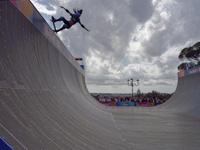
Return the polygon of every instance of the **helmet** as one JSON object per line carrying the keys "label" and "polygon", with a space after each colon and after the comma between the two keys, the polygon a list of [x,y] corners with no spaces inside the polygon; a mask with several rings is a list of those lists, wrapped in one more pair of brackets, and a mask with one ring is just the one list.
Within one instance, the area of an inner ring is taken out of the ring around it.
{"label": "helmet", "polygon": [[76,12],[75,15],[75,17],[79,18],[81,14],[78,12]]}

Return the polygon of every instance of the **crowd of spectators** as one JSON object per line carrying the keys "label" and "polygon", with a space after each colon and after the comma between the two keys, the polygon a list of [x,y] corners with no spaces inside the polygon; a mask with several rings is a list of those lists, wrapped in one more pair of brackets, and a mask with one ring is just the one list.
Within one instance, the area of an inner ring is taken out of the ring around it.
{"label": "crowd of spectators", "polygon": [[161,104],[167,101],[167,99],[166,98],[162,99],[157,98],[159,97],[154,98],[150,97],[133,97],[133,98],[129,96],[109,96],[97,95],[95,96],[94,94],[93,96],[97,101],[102,102],[130,102],[145,103],[145,102],[150,103],[154,103],[155,105],[160,104]]}

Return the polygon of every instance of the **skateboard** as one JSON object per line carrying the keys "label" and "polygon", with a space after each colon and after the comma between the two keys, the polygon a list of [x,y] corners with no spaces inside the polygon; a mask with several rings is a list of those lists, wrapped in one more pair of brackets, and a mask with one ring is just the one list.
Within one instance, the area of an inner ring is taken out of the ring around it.
{"label": "skateboard", "polygon": [[56,30],[55,24],[53,20],[55,20],[53,16],[52,16],[50,20],[53,24],[54,30],[53,31],[57,33]]}

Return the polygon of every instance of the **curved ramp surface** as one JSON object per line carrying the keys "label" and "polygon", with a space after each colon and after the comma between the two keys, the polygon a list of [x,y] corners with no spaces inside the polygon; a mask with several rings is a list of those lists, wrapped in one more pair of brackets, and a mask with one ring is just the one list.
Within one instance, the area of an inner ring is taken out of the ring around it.
{"label": "curved ramp surface", "polygon": [[132,107],[128,108],[118,107],[107,107],[95,101],[90,95],[86,88],[84,72],[81,68],[75,61],[73,57],[54,33],[38,12],[28,0],[6,0],[0,2],[0,102],[0,135],[10,146],[16,150],[30,149],[51,150],[84,149],[99,150],[106,149],[121,150],[144,149],[199,149],[200,145],[199,139],[200,135],[199,100],[200,79],[199,74],[179,78],[177,89],[173,97],[164,105],[152,108],[140,108]]}

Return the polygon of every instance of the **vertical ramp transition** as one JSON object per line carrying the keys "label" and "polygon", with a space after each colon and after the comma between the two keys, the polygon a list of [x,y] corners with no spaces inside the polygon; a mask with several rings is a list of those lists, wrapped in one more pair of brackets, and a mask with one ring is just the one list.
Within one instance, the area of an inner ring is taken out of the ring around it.
{"label": "vertical ramp transition", "polygon": [[168,109],[173,111],[183,113],[194,116],[199,117],[200,115],[200,92],[200,67],[196,67],[189,70],[182,71],[178,73],[178,84],[176,90],[171,98],[164,104],[157,107],[159,108]]}
{"label": "vertical ramp transition", "polygon": [[200,137],[199,106],[200,89],[199,84],[200,78],[199,73],[179,78],[178,85],[173,97],[164,105],[152,108],[138,108],[132,107],[128,108],[106,107],[93,100],[87,90],[85,83],[85,73],[64,45],[52,31],[40,14],[28,0],[5,0],[0,2],[0,102],[0,135],[10,146],[16,150],[29,149],[44,149],[53,150],[57,149],[61,150],[72,149],[111,149],[115,150],[130,149],[195,149],[199,148],[200,144],[198,138]]}

